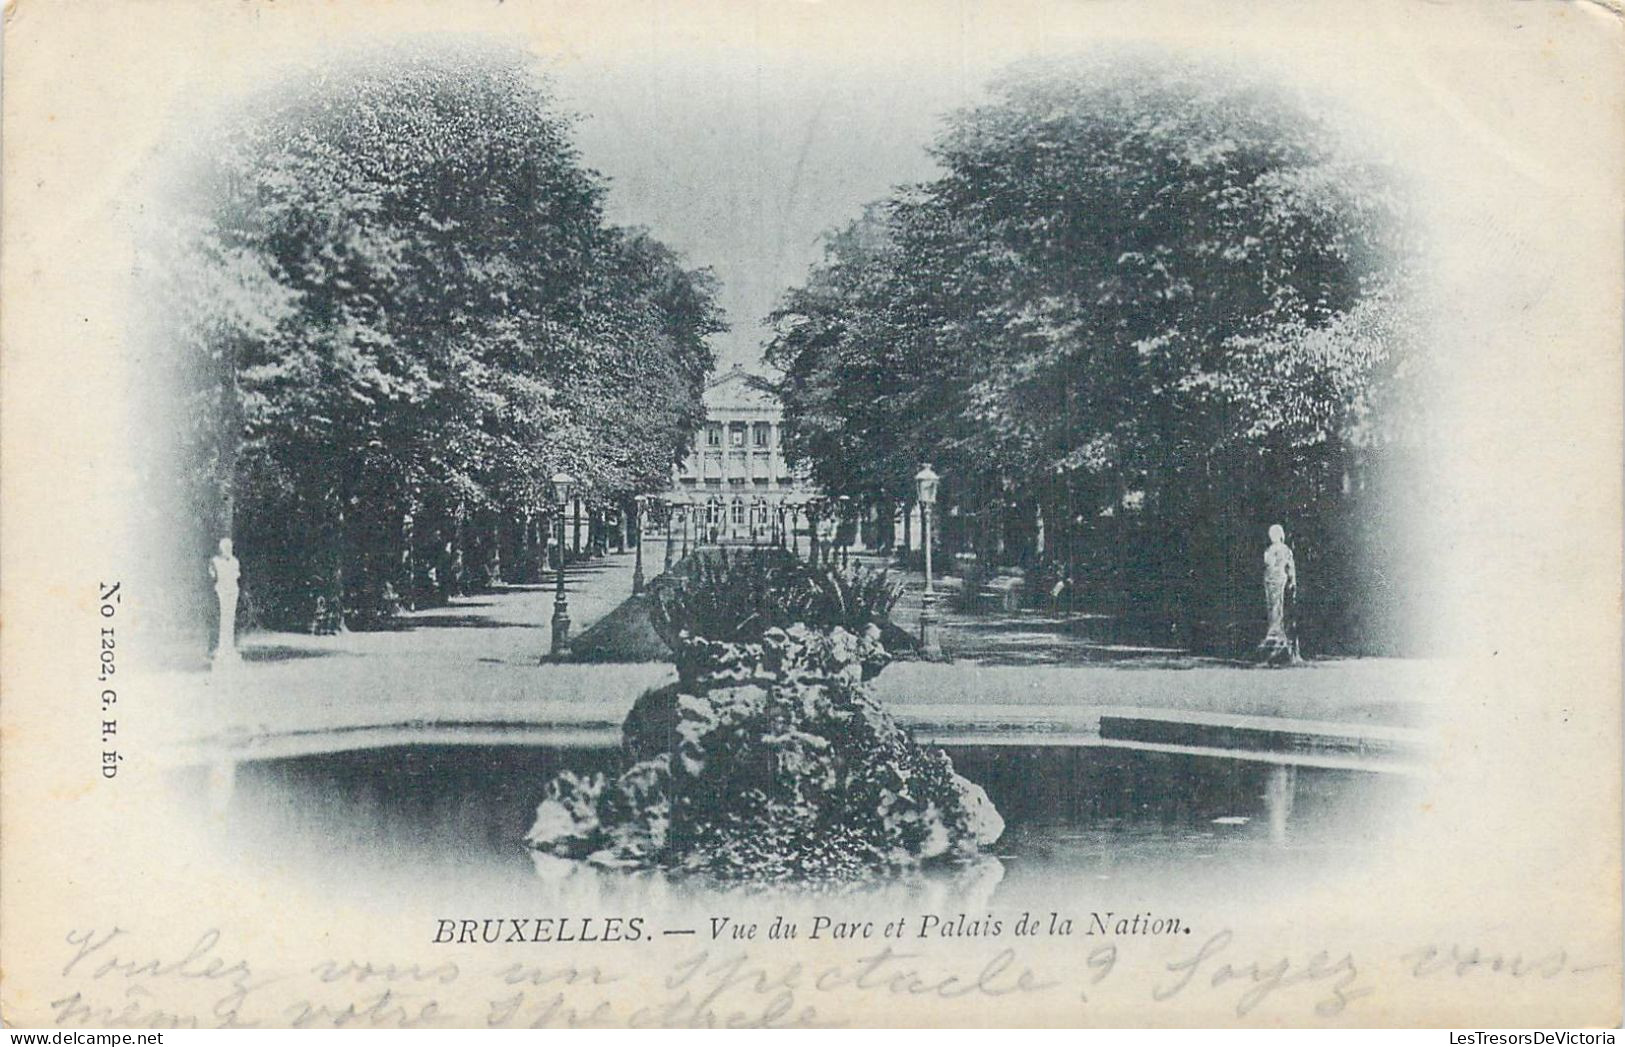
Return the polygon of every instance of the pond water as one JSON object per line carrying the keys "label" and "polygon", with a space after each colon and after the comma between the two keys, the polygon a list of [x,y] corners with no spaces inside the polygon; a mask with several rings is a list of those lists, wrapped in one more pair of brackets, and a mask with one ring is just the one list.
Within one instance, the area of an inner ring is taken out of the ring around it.
{"label": "pond water", "polygon": [[[973,884],[960,900],[978,905],[1050,898],[1058,887],[1095,896],[1132,892],[1137,905],[1207,894],[1281,896],[1357,871],[1410,800],[1415,785],[1399,776],[1297,768],[1287,783],[1264,764],[1119,749],[984,746],[949,750],[960,773],[984,786],[1008,824],[990,871],[943,873],[950,884]],[[554,889],[538,875],[523,839],[548,780],[561,769],[613,771],[620,754],[606,750],[442,745],[386,748],[240,764],[228,807],[218,815],[219,842],[241,861],[295,871],[323,889],[377,899],[408,896],[432,903],[538,904]],[[208,773],[197,768],[179,776],[180,791],[203,815]],[[1289,783],[1290,809],[1283,809],[1281,789]]]}

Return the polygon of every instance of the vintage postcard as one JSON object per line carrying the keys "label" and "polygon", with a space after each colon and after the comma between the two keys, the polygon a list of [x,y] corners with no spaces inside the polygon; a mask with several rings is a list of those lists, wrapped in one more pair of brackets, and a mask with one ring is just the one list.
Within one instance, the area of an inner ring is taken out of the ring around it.
{"label": "vintage postcard", "polygon": [[430,1028],[917,1026],[1614,1027],[1621,1021],[1621,450],[1625,265],[1625,26],[1616,7],[1586,2],[986,2],[13,0],[5,6],[0,354],[0,1017],[9,1027]]}

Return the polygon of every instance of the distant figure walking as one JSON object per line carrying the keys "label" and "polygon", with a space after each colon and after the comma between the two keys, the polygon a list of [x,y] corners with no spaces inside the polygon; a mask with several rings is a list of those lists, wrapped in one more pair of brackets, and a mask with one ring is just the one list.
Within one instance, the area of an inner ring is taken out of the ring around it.
{"label": "distant figure walking", "polygon": [[1293,551],[1285,543],[1282,525],[1274,524],[1267,530],[1270,543],[1264,554],[1264,589],[1268,619],[1268,630],[1258,649],[1260,660],[1269,665],[1295,664],[1301,661],[1296,637],[1289,632],[1287,618],[1288,601],[1296,598],[1297,579]]}

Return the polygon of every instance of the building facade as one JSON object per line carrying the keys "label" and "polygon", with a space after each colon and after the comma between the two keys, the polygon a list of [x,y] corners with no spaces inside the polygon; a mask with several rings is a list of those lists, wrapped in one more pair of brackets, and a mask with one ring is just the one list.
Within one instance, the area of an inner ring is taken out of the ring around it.
{"label": "building facade", "polygon": [[668,498],[700,541],[775,542],[795,511],[816,493],[803,474],[791,468],[782,451],[782,407],[771,393],[759,387],[752,375],[738,365],[711,380],[703,395],[708,419],[694,438],[689,456],[675,469]]}

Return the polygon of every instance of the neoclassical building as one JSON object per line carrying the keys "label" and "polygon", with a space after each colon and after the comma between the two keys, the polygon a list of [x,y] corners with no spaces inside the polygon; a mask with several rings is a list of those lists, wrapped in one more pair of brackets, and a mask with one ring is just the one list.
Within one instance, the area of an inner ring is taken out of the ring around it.
{"label": "neoclassical building", "polygon": [[675,469],[669,499],[686,508],[694,525],[708,540],[773,541],[784,519],[781,510],[802,503],[815,492],[803,475],[790,467],[781,450],[782,409],[776,398],[756,385],[752,375],[737,365],[711,380],[703,395],[708,419],[694,440],[690,455]]}

